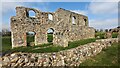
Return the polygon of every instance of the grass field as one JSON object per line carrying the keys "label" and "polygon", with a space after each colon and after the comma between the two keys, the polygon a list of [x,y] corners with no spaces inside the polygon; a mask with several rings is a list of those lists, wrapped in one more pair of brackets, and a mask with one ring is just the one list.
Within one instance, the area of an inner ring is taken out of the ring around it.
{"label": "grass field", "polygon": [[[6,36],[2,37],[2,51],[5,52],[7,51],[12,52],[26,52],[39,53],[48,52],[46,53],[51,52],[57,52],[63,50],[74,48],[80,45],[83,45],[91,42],[95,42],[96,40],[95,38],[80,40],[72,42],[69,42],[69,46],[64,48],[65,47],[60,47],[56,46],[51,43],[52,39],[53,39],[51,35],[48,35],[48,42],[50,43],[46,44],[39,45],[37,46],[32,46],[34,47],[27,45],[29,46],[27,47],[20,47],[12,49],[10,48],[12,48],[11,43],[11,38],[10,36]],[[118,58],[118,43],[114,43],[112,46],[106,49],[105,49],[100,53],[94,57],[90,57],[89,59],[85,61],[81,64],[79,65],[82,66],[117,66],[118,64],[118,60],[117,62]],[[28,44],[31,42],[33,42],[34,39],[33,36],[28,36],[27,38]],[[104,33],[96,33],[96,36],[100,36],[99,40],[100,39],[102,39],[104,37]],[[116,38],[118,34],[113,34],[113,37]],[[45,47],[47,48],[44,48]]]}
{"label": "grass field", "polygon": [[120,55],[119,53],[118,55],[118,52],[119,50],[120,51],[119,49],[118,51],[118,46],[119,45],[120,47],[120,43],[114,43],[111,47],[107,47],[109,48],[103,50],[102,52],[95,56],[90,58],[81,64],[79,65],[82,66],[115,66],[120,65],[120,63],[118,63],[118,58]]}
{"label": "grass field", "polygon": [[[20,47],[12,49],[10,48],[12,48],[11,43],[11,37],[10,36],[6,36],[2,37],[2,50],[3,52],[8,51],[15,51],[30,52],[57,52],[63,50],[74,48],[80,45],[83,45],[91,42],[95,42],[96,39],[95,38],[89,39],[85,39],[72,42],[69,42],[68,47],[64,47],[66,48],[62,47],[56,46],[52,44],[53,36],[52,34],[48,34],[48,38],[47,39],[49,43],[48,44],[44,44],[36,46],[31,47],[30,45],[31,44],[29,43],[34,41],[34,36],[29,36],[28,34],[27,39],[27,46],[29,47]],[[100,36],[99,40],[100,39],[103,39],[104,38],[104,34],[106,33],[103,32],[99,32],[94,35],[96,36]],[[116,38],[118,34],[117,33],[113,33],[113,38]],[[39,47],[45,47],[47,48],[37,48]],[[46,47],[47,45],[48,47]]]}
{"label": "grass field", "polygon": [[6,51],[11,50],[12,47],[11,38],[10,36],[4,36],[6,37],[2,37],[2,52]]}
{"label": "grass field", "polygon": [[[95,32],[95,37],[99,36],[100,38],[97,39],[104,39],[105,32],[97,32],[96,34]],[[113,32],[112,34],[112,38],[117,38],[118,34],[117,32]]]}
{"label": "grass field", "polygon": [[[57,52],[63,50],[74,48],[80,45],[83,45],[91,42],[95,42],[96,39],[95,38],[80,40],[72,42],[69,42],[68,47],[62,47],[54,45],[50,42],[52,41],[50,36],[50,38],[47,39],[49,39],[49,43],[48,44],[44,44],[35,46],[29,46],[29,43],[32,42],[33,42],[34,38],[29,36],[27,37],[28,39],[27,38],[28,43],[28,47],[20,47],[12,49],[10,48],[12,48],[11,45],[11,40],[10,36],[5,37],[1,38],[3,39],[2,42],[3,43],[2,47],[3,45],[2,50],[3,52],[7,51],[16,52],[30,52],[34,53],[38,52],[36,53],[50,52]],[[45,47],[47,48],[42,48]],[[46,47],[47,46],[49,47]]]}

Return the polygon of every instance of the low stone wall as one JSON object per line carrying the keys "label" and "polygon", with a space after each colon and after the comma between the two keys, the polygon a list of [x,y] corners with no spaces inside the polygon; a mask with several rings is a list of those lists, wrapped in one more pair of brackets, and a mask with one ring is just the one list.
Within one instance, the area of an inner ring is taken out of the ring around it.
{"label": "low stone wall", "polygon": [[3,61],[3,66],[79,66],[80,62],[81,63],[88,58],[92,56],[94,56],[101,52],[103,48],[105,48],[111,46],[112,43],[114,42],[118,42],[118,38],[113,38],[115,39],[111,38],[113,39],[104,39],[98,40],[95,42],[86,44],[72,49],[62,51],[58,52],[50,53],[20,53],[22,52],[16,53],[11,53],[13,54],[3,56],[1,60]]}

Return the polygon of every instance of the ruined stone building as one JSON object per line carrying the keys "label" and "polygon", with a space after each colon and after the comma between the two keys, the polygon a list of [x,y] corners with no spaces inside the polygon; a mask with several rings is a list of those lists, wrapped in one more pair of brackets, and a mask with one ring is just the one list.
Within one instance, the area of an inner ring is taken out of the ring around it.
{"label": "ruined stone building", "polygon": [[[26,35],[26,33],[30,31],[35,32],[35,39],[34,41],[35,45],[44,44],[44,43],[48,43],[47,38],[47,33],[48,29],[52,29],[54,31],[53,34],[53,44],[60,46],[67,47],[69,41],[73,41],[82,39],[93,38],[95,34],[95,32],[93,28],[88,26],[88,17],[83,15],[72,12],[64,9],[60,8],[56,11],[52,13],[53,12],[43,12],[36,9],[23,7],[16,7],[16,16],[12,16],[11,19],[11,29],[12,37],[11,35],[12,39],[12,48],[15,47],[23,46],[27,46]],[[35,12],[35,16],[34,17],[30,17],[29,15],[29,11],[33,11]]]}

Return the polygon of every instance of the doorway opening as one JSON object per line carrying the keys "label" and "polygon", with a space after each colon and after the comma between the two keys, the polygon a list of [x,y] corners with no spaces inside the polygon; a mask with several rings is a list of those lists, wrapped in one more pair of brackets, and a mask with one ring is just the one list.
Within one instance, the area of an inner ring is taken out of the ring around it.
{"label": "doorway opening", "polygon": [[50,27],[47,31],[47,40],[49,43],[53,42],[53,34],[54,30],[51,28]]}
{"label": "doorway opening", "polygon": [[27,46],[34,46],[35,44],[34,45],[35,39],[35,32],[28,32],[26,33],[26,37],[27,41],[26,39],[27,43]]}

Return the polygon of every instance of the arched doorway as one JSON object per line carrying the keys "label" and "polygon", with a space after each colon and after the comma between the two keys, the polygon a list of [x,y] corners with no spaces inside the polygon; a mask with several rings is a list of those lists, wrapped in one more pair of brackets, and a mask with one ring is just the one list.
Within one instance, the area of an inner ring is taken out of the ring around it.
{"label": "arched doorway", "polygon": [[31,32],[27,32],[26,35],[27,46],[34,46],[35,44],[34,45],[35,41],[35,32],[29,31]]}
{"label": "arched doorway", "polygon": [[53,36],[54,30],[51,28],[50,27],[47,31],[47,42],[51,42],[49,43],[53,42]]}

